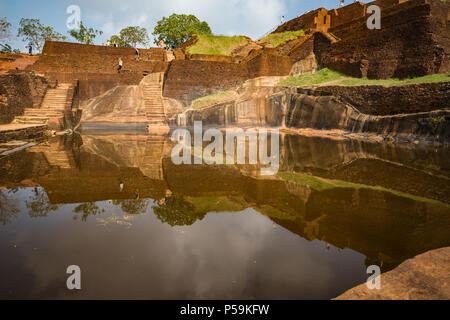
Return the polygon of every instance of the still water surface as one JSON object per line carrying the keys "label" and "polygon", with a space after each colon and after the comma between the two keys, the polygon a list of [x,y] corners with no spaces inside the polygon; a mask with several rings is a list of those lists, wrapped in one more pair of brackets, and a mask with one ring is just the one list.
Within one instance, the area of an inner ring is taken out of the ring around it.
{"label": "still water surface", "polygon": [[[259,166],[245,165],[210,166],[202,165],[174,165],[169,157],[173,144],[166,136],[97,134],[67,137],[51,141],[0,160],[0,298],[179,299],[330,299],[365,281],[367,266],[375,264],[388,271],[407,259],[426,251],[450,245],[450,170],[449,149],[440,148],[395,146],[364,142],[282,135],[280,147],[280,173],[275,176],[259,176]],[[82,290],[74,292],[66,289],[66,267],[77,264],[82,269]]]}

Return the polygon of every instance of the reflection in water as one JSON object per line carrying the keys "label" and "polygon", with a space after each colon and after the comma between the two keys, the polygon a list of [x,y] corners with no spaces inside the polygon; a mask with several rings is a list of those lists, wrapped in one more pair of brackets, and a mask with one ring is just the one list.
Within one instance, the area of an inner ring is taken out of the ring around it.
{"label": "reflection in water", "polygon": [[[0,160],[0,220],[3,225],[0,232],[0,254],[4,262],[0,267],[0,298],[47,298],[163,298],[267,299],[290,298],[329,299],[366,280],[365,266],[377,264],[386,272],[409,258],[429,250],[450,245],[450,166],[447,149],[410,148],[345,140],[341,141],[283,135],[280,142],[280,172],[275,176],[259,176],[259,165],[174,165],[170,158],[172,143],[166,136],[132,135],[83,135],[54,140]],[[76,293],[65,290],[65,268],[72,264],[80,265],[83,271],[84,291]]]}

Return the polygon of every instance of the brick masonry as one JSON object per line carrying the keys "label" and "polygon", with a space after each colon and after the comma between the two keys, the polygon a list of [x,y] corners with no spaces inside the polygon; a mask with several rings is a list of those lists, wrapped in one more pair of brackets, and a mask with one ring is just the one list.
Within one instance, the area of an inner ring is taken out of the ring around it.
{"label": "brick masonry", "polygon": [[46,79],[39,76],[35,76],[28,72],[14,71],[4,75],[0,75],[0,124],[10,123],[14,118],[16,116],[23,115],[25,108],[39,107],[43,99],[48,87],[48,83]]}

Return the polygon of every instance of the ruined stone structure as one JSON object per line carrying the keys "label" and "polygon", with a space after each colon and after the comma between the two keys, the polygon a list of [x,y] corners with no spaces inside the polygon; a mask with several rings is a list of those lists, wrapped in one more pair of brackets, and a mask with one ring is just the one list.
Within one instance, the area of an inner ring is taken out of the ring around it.
{"label": "ruined stone structure", "polygon": [[[313,51],[319,56],[319,65],[357,77],[367,77],[376,79],[385,78],[405,78],[450,71],[450,32],[449,3],[437,0],[380,0],[365,4],[357,2],[341,8],[328,11],[322,8],[305,14],[282,25],[274,32],[279,32],[302,29],[310,33],[320,31],[334,37],[337,41],[330,43],[328,47]],[[381,30],[369,30],[366,25],[368,17],[367,7],[374,4],[381,8]]]}
{"label": "ruined stone structure", "polygon": [[[151,123],[166,123],[173,120],[179,110],[188,108],[194,99],[224,90],[240,88],[247,80],[267,76],[276,77],[311,73],[325,67],[356,77],[382,78],[419,76],[449,71],[450,42],[449,3],[437,0],[380,0],[367,4],[357,2],[336,10],[317,9],[285,23],[274,31],[304,30],[305,34],[275,48],[249,40],[248,44],[234,50],[231,56],[189,55],[185,50],[197,40],[193,38],[172,53],[159,48],[141,49],[139,62],[135,60],[134,49],[86,45],[71,43],[47,41],[39,58],[10,54],[0,54],[0,67],[25,69],[43,77],[48,83],[49,92],[45,99],[53,104],[41,104],[46,87],[31,93],[32,104],[17,106],[14,90],[5,86],[8,78],[0,79],[0,103],[9,107],[0,110],[0,121],[9,122],[15,118],[17,123],[44,123],[53,128],[74,127],[80,118],[80,109],[84,112],[83,121],[106,119],[110,122]],[[367,17],[367,6],[375,4],[382,8],[381,30],[369,30],[366,25]],[[429,111],[437,108],[418,104],[410,112]],[[390,111],[373,109],[367,112],[373,115],[389,115]],[[348,97],[344,88],[334,88],[330,93]],[[361,92],[361,96],[350,104],[359,105],[369,96]],[[119,58],[123,60],[124,67],[121,73],[116,72]],[[122,101],[121,108],[114,101]],[[126,106],[135,105],[134,111]],[[147,78],[151,74],[163,75]],[[385,108],[394,108],[389,103]]]}

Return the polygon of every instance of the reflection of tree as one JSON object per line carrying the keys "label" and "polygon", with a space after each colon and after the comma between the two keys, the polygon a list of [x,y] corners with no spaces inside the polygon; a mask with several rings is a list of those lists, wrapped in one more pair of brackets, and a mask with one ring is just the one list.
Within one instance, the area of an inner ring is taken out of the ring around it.
{"label": "reflection of tree", "polygon": [[198,220],[202,220],[206,213],[196,212],[195,207],[190,203],[186,201],[181,197],[168,197],[162,205],[158,205],[151,207],[156,215],[163,223],[167,223],[172,226],[186,226],[191,225]]}
{"label": "reflection of tree", "polygon": [[[10,222],[12,218],[16,216],[16,215],[19,211],[19,209],[17,209],[13,200],[9,199],[2,189],[1,191],[0,189],[0,222],[4,225],[5,225]],[[16,191],[11,191],[14,192]]]}
{"label": "reflection of tree", "polygon": [[81,204],[75,208],[74,207],[74,212],[77,213],[82,213],[82,221],[86,221],[89,215],[90,216],[94,216],[99,214],[104,211],[104,209],[100,209],[94,202],[87,202],[89,203],[85,203]]}
{"label": "reflection of tree", "polygon": [[58,206],[50,203],[50,201],[46,193],[43,189],[39,188],[35,188],[31,201],[26,201],[26,206],[30,209],[29,216],[33,218],[36,217],[45,217],[50,211],[54,211],[58,210]]}
{"label": "reflection of tree", "polygon": [[130,214],[138,214],[145,213],[147,209],[149,204],[149,200],[145,199],[128,199],[126,200],[113,200],[113,204],[116,205],[120,205],[123,212]]}

